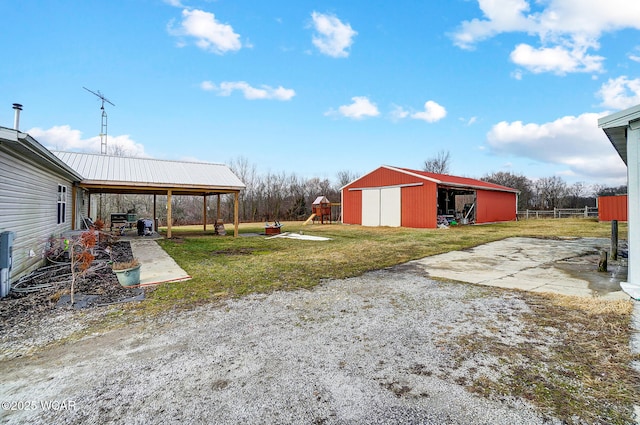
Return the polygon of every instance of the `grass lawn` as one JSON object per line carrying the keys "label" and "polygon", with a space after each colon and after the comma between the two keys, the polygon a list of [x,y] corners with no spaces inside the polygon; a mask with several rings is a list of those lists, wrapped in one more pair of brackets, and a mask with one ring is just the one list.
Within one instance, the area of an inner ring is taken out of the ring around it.
{"label": "grass lawn", "polygon": [[[610,237],[610,224],[590,219],[543,219],[485,225],[453,227],[449,229],[371,228],[335,224],[302,226],[299,222],[284,222],[284,231],[329,237],[330,241],[309,241],[280,238],[213,236],[210,229],[205,235],[201,226],[173,227],[173,239],[158,242],[193,279],[187,282],[163,284],[150,293],[146,301],[132,308],[137,314],[152,315],[174,309],[182,309],[252,293],[313,287],[324,279],[345,278],[427,256],[471,247],[513,236],[552,238],[563,237]],[[507,371],[496,381],[480,379],[466,384],[468,390],[493,398],[519,397],[567,423],[633,423],[633,405],[640,396],[640,376],[630,365],[640,358],[630,352],[632,302],[626,301],[615,302],[553,295],[522,293],[521,297],[529,306],[532,312],[523,316],[526,335],[543,340],[549,331],[559,332],[564,342],[554,347],[526,343],[507,347],[484,335],[472,335],[448,342],[450,350],[460,362],[480,352],[498,358]],[[263,224],[242,224],[240,235],[264,232]],[[626,239],[627,223],[620,223],[619,236]]]}
{"label": "grass lawn", "polygon": [[[579,236],[588,237],[610,237],[610,225],[591,219],[544,219],[485,225],[452,227],[448,229],[373,228],[335,224],[302,226],[301,222],[285,222],[282,231],[297,232],[332,238],[324,242],[258,237],[242,237],[242,234],[264,232],[263,224],[241,224],[239,238],[214,236],[211,229],[205,234],[200,226],[172,227],[172,240],[160,240],[160,244],[193,279],[187,282],[161,285],[151,295],[144,308],[149,310],[188,307],[226,297],[284,289],[311,288],[323,279],[342,278],[359,275],[367,271],[391,266],[427,256],[470,247],[514,236],[549,237]],[[620,238],[626,237],[626,223],[620,223]]]}

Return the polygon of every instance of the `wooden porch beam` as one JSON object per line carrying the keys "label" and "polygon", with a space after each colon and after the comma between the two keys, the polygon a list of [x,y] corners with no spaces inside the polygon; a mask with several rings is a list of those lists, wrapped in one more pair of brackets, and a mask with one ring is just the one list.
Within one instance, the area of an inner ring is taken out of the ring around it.
{"label": "wooden porch beam", "polygon": [[206,232],[207,228],[207,194],[203,195],[203,231]]}
{"label": "wooden porch beam", "polygon": [[239,222],[239,191],[234,192],[234,237],[238,238]]}
{"label": "wooden porch beam", "polygon": [[172,191],[168,189],[167,194],[167,238],[171,238],[172,236],[172,213],[171,209],[172,201]]}

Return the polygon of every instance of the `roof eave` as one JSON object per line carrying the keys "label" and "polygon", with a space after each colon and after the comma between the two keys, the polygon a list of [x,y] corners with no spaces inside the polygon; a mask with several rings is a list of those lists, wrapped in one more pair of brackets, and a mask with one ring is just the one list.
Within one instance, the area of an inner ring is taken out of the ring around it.
{"label": "roof eave", "polygon": [[0,139],[5,143],[11,144],[12,148],[19,151],[29,158],[45,166],[50,169],[55,169],[59,172],[66,174],[69,179],[79,183],[83,177],[79,174],[27,133],[23,133],[17,130],[5,128],[0,128]]}
{"label": "roof eave", "polygon": [[598,126],[603,130],[625,164],[627,164],[627,140],[626,129],[629,127],[640,126],[640,105],[635,106],[598,119]]}
{"label": "roof eave", "polygon": [[134,182],[111,181],[97,180],[83,180],[80,185],[87,188],[96,187],[100,187],[104,188],[108,187],[119,188],[151,188],[155,189],[178,190],[209,191],[226,191],[231,192],[244,190],[247,186],[218,186],[188,185],[182,184],[160,183]]}

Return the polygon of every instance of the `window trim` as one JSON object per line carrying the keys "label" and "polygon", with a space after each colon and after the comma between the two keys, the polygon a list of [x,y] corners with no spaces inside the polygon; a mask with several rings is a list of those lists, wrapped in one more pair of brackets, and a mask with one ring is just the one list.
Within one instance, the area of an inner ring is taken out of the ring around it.
{"label": "window trim", "polygon": [[67,198],[67,185],[58,184],[57,199],[57,224],[66,224]]}

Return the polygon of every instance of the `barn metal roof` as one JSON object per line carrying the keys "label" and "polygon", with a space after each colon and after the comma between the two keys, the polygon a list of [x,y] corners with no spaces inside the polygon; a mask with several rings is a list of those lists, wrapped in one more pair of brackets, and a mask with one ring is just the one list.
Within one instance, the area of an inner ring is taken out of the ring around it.
{"label": "barn metal roof", "polygon": [[503,191],[517,193],[521,192],[517,189],[511,188],[471,178],[461,177],[449,175],[432,173],[428,172],[403,168],[399,168],[388,166],[383,166],[386,168],[413,175],[417,177],[432,181],[440,185],[459,187],[464,187],[489,190]]}
{"label": "barn metal roof", "polygon": [[112,189],[116,187],[168,189],[172,188],[186,192],[194,191],[205,192],[226,191],[237,191],[245,188],[244,184],[225,164],[163,160],[147,158],[127,157],[85,153],[53,151],[53,153],[71,168],[83,177],[82,186],[103,186]]}

